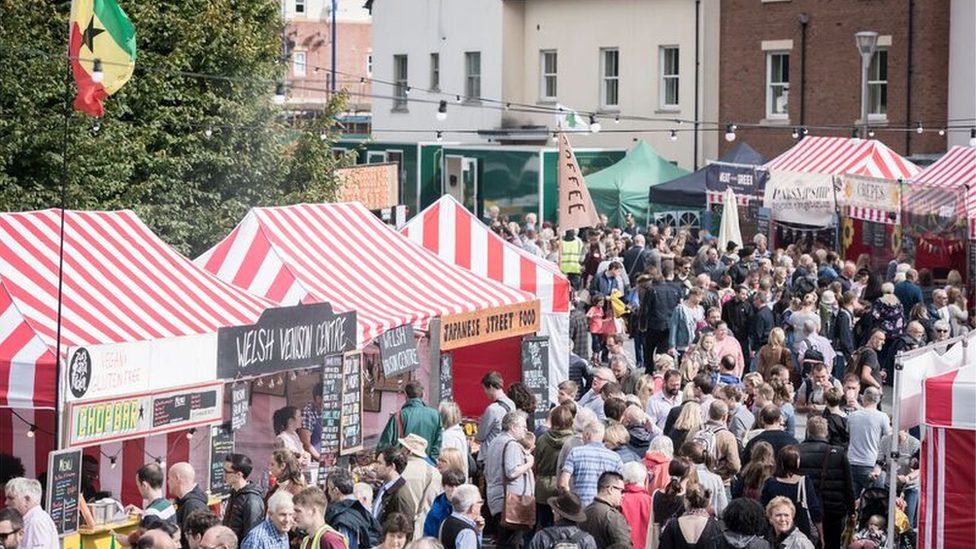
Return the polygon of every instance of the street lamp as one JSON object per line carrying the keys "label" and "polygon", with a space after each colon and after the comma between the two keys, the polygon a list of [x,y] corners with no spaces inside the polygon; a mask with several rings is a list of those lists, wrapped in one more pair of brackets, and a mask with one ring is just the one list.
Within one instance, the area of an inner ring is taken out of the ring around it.
{"label": "street lamp", "polygon": [[868,133],[868,111],[869,107],[868,96],[868,73],[871,61],[876,49],[878,38],[878,33],[873,31],[863,31],[855,34],[857,46],[861,55],[862,65],[862,87],[861,110],[861,122],[862,126],[861,135],[867,137]]}

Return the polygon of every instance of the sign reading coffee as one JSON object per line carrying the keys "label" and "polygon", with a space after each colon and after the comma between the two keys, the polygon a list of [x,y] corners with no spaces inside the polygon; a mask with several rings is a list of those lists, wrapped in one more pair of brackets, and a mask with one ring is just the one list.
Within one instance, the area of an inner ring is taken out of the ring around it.
{"label": "sign reading coffee", "polygon": [[404,325],[386,331],[377,338],[382,364],[384,376],[390,378],[418,369],[420,364],[416,343],[412,326]]}
{"label": "sign reading coffee", "polygon": [[451,350],[460,347],[538,332],[540,322],[539,308],[539,300],[534,300],[526,303],[490,308],[472,312],[452,315],[443,318],[441,328],[441,350]]}
{"label": "sign reading coffee", "polygon": [[325,357],[354,350],[356,346],[356,312],[335,313],[329,303],[318,303],[307,305],[266,309],[256,324],[248,326],[220,328],[218,332],[217,377],[225,379],[263,375],[291,369],[313,367],[321,364]]}

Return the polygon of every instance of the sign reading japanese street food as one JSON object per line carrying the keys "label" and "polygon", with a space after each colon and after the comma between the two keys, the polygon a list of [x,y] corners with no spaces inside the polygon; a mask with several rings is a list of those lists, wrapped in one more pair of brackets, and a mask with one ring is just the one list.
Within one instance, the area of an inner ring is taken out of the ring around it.
{"label": "sign reading japanese street food", "polygon": [[537,332],[540,324],[540,312],[539,300],[534,300],[529,302],[486,309],[444,317],[441,326],[441,343],[440,347],[442,351]]}
{"label": "sign reading japanese street food", "polygon": [[150,393],[144,393],[120,397],[73,403],[71,407],[69,446],[84,446],[163,433],[218,422],[222,417],[223,383],[206,384]]}

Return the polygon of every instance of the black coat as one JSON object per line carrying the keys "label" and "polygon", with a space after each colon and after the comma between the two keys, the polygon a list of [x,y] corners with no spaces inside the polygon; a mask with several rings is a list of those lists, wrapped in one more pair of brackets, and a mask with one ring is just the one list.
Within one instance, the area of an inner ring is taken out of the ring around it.
{"label": "black coat", "polygon": [[208,499],[204,491],[197,484],[192,490],[176,500],[176,520],[181,530],[181,544],[183,549],[189,549],[187,537],[186,522],[187,517],[195,510],[208,510]]}
{"label": "black coat", "polygon": [[726,322],[730,330],[743,347],[743,354],[748,353],[749,343],[752,325],[752,319],[755,311],[753,306],[749,299],[740,302],[734,297],[724,304],[722,312],[722,320]]}
{"label": "black coat", "polygon": [[[854,498],[850,468],[846,453],[842,447],[829,445],[825,438],[809,437],[799,445],[800,457],[800,474],[809,477],[813,483],[825,514],[836,515],[848,515],[854,512]],[[825,456],[827,460],[826,467],[826,478],[822,479],[824,470],[824,462]],[[830,454],[826,456],[828,450]]]}
{"label": "black coat", "polygon": [[753,317],[752,330],[751,339],[752,337],[752,348],[757,351],[767,344],[770,331],[775,327],[775,319],[771,307],[762,307],[756,311]]}
{"label": "black coat", "polygon": [[380,544],[380,526],[371,513],[356,499],[344,499],[329,503],[325,516],[326,524],[338,530],[344,530],[355,533],[358,539],[358,547],[365,548],[374,547]]}
{"label": "black coat", "polygon": [[265,507],[262,494],[253,483],[249,483],[240,490],[231,493],[223,519],[223,524],[231,529],[237,536],[239,540],[243,540],[250,531],[265,519]]}
{"label": "black coat", "polygon": [[673,311],[681,302],[683,291],[681,285],[672,280],[666,280],[654,284],[644,294],[641,306],[641,319],[648,330],[664,331],[668,330],[668,322]]}

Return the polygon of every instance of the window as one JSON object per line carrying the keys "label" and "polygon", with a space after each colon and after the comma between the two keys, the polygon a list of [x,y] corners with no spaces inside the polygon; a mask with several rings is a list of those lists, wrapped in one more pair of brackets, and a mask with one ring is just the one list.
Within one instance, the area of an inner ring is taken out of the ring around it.
{"label": "window", "polygon": [[292,71],[294,76],[298,77],[302,77],[306,75],[307,61],[307,53],[304,51],[294,51],[292,54]]}
{"label": "window", "polygon": [[557,98],[557,52],[553,50],[544,50],[540,52],[540,72],[541,76],[540,87],[540,100],[548,102],[554,102]]}
{"label": "window", "polygon": [[619,104],[619,51],[615,48],[605,48],[601,50],[601,90],[600,94],[601,108],[616,108]]}
{"label": "window", "polygon": [[887,114],[887,50],[877,50],[872,57],[868,70],[868,108],[869,118],[885,119]]}
{"label": "window", "polygon": [[393,55],[394,91],[393,110],[407,110],[408,64],[408,59],[407,55]]}
{"label": "window", "polygon": [[439,90],[440,86],[439,85],[440,81],[439,76],[439,53],[430,53],[430,90]]}
{"label": "window", "polygon": [[679,48],[676,46],[666,46],[661,48],[660,53],[661,80],[660,101],[662,108],[677,108],[679,105]]}
{"label": "window", "polygon": [[366,73],[367,77],[371,77],[373,70],[373,56],[370,52],[366,57]]}
{"label": "window", "polygon": [[481,73],[480,52],[465,52],[465,72],[466,76],[465,93],[466,97],[470,100],[478,100],[481,96]]}
{"label": "window", "polygon": [[294,8],[295,14],[304,14],[306,11],[306,0],[295,0]]}
{"label": "window", "polygon": [[789,85],[789,53],[783,52],[768,52],[767,56],[766,119],[787,119],[789,114],[788,109]]}

